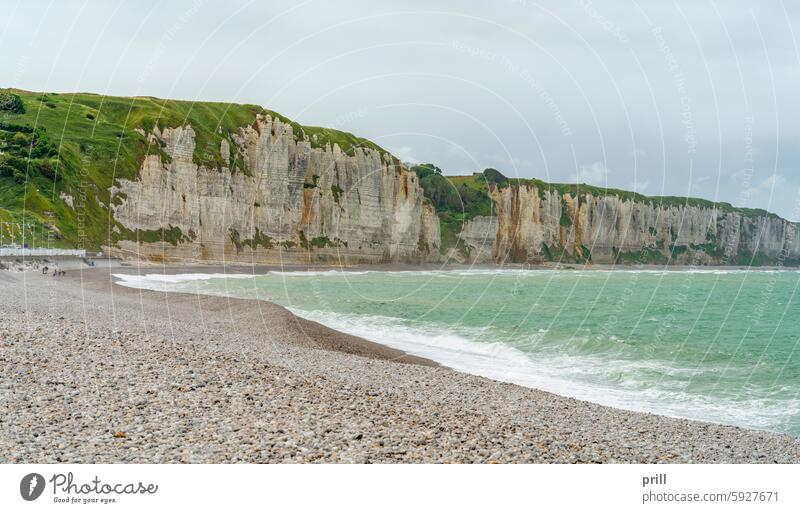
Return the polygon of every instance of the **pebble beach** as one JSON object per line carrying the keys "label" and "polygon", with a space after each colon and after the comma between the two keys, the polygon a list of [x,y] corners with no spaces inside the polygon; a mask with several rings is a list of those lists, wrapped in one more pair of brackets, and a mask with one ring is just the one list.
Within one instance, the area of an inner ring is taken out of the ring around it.
{"label": "pebble beach", "polygon": [[112,273],[254,272],[253,268],[132,267],[117,269],[72,270],[57,278],[34,271],[18,272],[0,271],[0,461],[7,463],[223,463],[333,462],[374,463],[424,462],[473,463],[800,463],[800,439],[791,436],[616,409],[453,371],[429,361],[295,317],[285,309],[269,302],[130,289],[114,284]]}

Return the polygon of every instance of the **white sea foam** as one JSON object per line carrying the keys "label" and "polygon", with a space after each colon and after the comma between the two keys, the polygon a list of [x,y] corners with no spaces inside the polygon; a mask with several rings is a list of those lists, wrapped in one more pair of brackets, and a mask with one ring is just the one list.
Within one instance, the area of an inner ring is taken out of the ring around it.
{"label": "white sea foam", "polygon": [[800,412],[800,400],[771,402],[760,399],[729,401],[687,392],[683,389],[671,390],[663,386],[656,388],[642,377],[642,371],[648,370],[672,375],[696,371],[696,369],[674,368],[664,362],[612,360],[590,355],[541,355],[527,353],[505,343],[487,341],[484,333],[427,325],[411,327],[398,319],[381,316],[358,315],[291,309],[295,314],[338,330],[395,348],[414,355],[430,359],[455,370],[618,408],[767,429],[780,419]]}
{"label": "white sea foam", "polygon": [[371,271],[354,271],[332,270],[327,270],[323,271],[269,271],[267,274],[283,276],[295,276],[299,277],[318,276],[336,276],[359,275],[363,275],[368,273]]}
{"label": "white sea foam", "polygon": [[118,279],[117,284],[131,288],[164,291],[170,291],[175,290],[171,285],[183,283],[187,283],[200,280],[206,280],[223,278],[224,279],[253,279],[256,275],[215,273],[211,274],[196,273],[188,274],[147,274],[143,275],[118,273],[111,275]]}
{"label": "white sea foam", "polygon": [[[629,360],[610,358],[608,354],[578,354],[559,349],[550,344],[545,348],[533,346],[532,352],[520,338],[519,348],[493,338],[493,332],[487,328],[471,328],[416,322],[378,315],[354,314],[316,310],[299,310],[290,308],[296,315],[316,321],[335,329],[430,359],[459,371],[621,408],[774,430],[789,418],[800,414],[800,400],[771,400],[761,389],[735,397],[686,391],[685,380],[661,380],[653,376],[683,376],[689,379],[698,372],[718,372],[712,368],[681,368],[667,362],[651,360]],[[237,274],[186,274],[172,275],[156,274],[140,275],[114,274],[121,285],[144,289],[185,291],[188,283],[196,282],[198,292],[227,295],[233,292],[216,287],[207,287],[197,282],[218,279],[251,279],[257,276]],[[481,269],[449,271],[274,271],[270,274],[293,276],[341,276],[373,273],[394,274],[410,272],[440,276],[481,276],[518,274],[559,275],[574,276],[616,271],[586,271],[510,270]],[[548,331],[539,329],[537,333],[529,333],[526,337],[542,337]],[[623,272],[664,273],[651,270],[628,270]],[[747,270],[730,270],[722,273],[745,273]],[[699,272],[717,273],[717,269]]]}

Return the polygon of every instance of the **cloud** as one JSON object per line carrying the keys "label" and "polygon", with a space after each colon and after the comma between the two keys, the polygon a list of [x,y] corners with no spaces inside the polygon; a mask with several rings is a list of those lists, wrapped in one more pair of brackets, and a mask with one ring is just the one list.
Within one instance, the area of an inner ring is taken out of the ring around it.
{"label": "cloud", "polygon": [[649,184],[649,180],[635,180],[628,184],[629,189],[635,192],[642,193],[648,188]]}
{"label": "cloud", "polygon": [[786,180],[784,176],[777,174],[773,174],[763,180],[756,186],[748,188],[744,193],[747,197],[756,196],[763,194],[771,195],[776,190],[786,183]]}
{"label": "cloud", "polygon": [[414,164],[418,164],[421,162],[413,154],[413,149],[408,146],[401,146],[394,149],[394,154],[403,162]]}
{"label": "cloud", "polygon": [[[603,0],[572,2],[505,1],[501,8],[490,2],[447,0],[407,0],[401,9],[389,0],[287,3],[276,0],[215,2],[141,0],[135,3],[85,0],[86,9],[76,9],[68,2],[50,2],[45,10],[36,2],[13,2],[0,29],[2,85],[38,91],[89,91],[101,93],[258,104],[307,125],[337,127],[374,141],[404,160],[433,162],[447,173],[469,173],[491,165],[508,176],[533,177],[553,182],[589,181],[599,185],[651,184],[665,195],[692,195],[737,203],[751,187],[756,193],[748,201],[752,207],[772,207],[781,215],[792,215],[793,198],[775,182],[775,198],[754,169],[772,169],[794,183],[800,158],[796,142],[800,133],[800,74],[794,47],[800,12],[793,2],[660,2],[653,0],[634,3]],[[72,26],[103,27],[95,31],[71,31]],[[694,172],[712,176],[712,180],[694,181]],[[687,134],[698,140],[688,153]],[[392,24],[404,30],[385,30]]]}
{"label": "cloud", "polygon": [[629,156],[638,158],[639,159],[647,157],[648,153],[643,149],[639,148],[637,148],[627,154],[629,155]]}
{"label": "cloud", "polygon": [[759,183],[758,188],[764,190],[770,190],[776,187],[778,187],[786,183],[786,179],[782,175],[774,174]]}
{"label": "cloud", "polygon": [[507,159],[508,164],[515,168],[520,168],[529,167],[532,165],[531,161],[514,157],[509,158],[511,159]]}
{"label": "cloud", "polygon": [[608,181],[608,176],[609,172],[606,166],[600,162],[595,162],[589,165],[581,165],[577,174],[577,183],[584,183],[594,185],[606,186]]}

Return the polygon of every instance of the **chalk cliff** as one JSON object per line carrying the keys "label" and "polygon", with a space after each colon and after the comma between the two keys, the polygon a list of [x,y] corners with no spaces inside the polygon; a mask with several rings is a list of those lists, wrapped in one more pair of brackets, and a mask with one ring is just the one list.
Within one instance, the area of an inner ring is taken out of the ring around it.
{"label": "chalk cliff", "polygon": [[258,114],[253,122],[220,141],[221,166],[202,165],[195,162],[196,134],[191,124],[144,133],[152,150],[144,159],[136,179],[119,179],[111,189],[115,244],[105,247],[112,254],[161,261],[351,264],[397,262],[541,263],[547,261],[571,262],[715,265],[796,265],[800,259],[800,232],[797,225],[771,214],[702,201],[640,197],[582,192],[577,185],[570,193],[545,183],[483,183],[495,215],[473,215],[461,225],[456,246],[443,249],[440,221],[415,172],[406,170],[390,155],[369,147],[355,148],[348,155],[337,145],[314,146],[305,134],[297,137],[291,125],[267,114]]}
{"label": "chalk cliff", "polygon": [[349,264],[395,262],[565,262],[754,265],[800,265],[800,228],[768,212],[691,198],[653,197],[581,184],[549,184],[536,179],[509,179],[493,168],[468,176],[446,176],[434,164],[418,164],[405,169],[397,159],[370,141],[339,130],[304,126],[257,105],[104,96],[88,93],[62,94],[4,90],[23,107],[0,112],[0,226],[17,226],[1,234],[15,244],[29,243],[32,237],[57,247],[102,250],[117,255],[157,261]]}
{"label": "chalk cliff", "polygon": [[765,212],[734,209],[725,204],[696,205],[691,201],[661,201],[657,198],[635,200],[612,195],[596,197],[591,193],[570,193],[524,183],[502,187],[491,184],[488,188],[497,216],[476,216],[465,223],[461,233],[465,247],[465,259],[474,262],[494,262],[591,261],[597,263],[652,263],[740,265],[763,264],[797,265],[800,260],[800,232],[798,225]]}
{"label": "chalk cliff", "polygon": [[[259,114],[252,125],[245,126],[220,143],[221,160],[232,164],[211,168],[194,163],[195,130],[189,125],[160,130],[156,127],[148,136],[152,147],[164,149],[146,156],[136,179],[121,179],[113,189],[113,218],[132,233],[116,233],[117,244],[106,249],[124,256],[136,255],[152,260],[266,262],[322,262],[347,264],[370,262],[420,262],[440,259],[438,217],[424,198],[415,174],[402,168],[388,155],[371,148],[355,148],[350,156],[337,145],[314,148],[308,138],[296,138],[291,125],[269,115]],[[168,233],[170,244],[153,239],[153,232]]]}

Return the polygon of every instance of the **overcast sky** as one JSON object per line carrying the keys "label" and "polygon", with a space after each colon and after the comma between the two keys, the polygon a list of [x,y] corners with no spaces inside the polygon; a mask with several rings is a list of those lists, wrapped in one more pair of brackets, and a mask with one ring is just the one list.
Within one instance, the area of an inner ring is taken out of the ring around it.
{"label": "overcast sky", "polygon": [[3,0],[0,22],[0,86],[55,92],[87,91],[115,95],[147,95],[172,98],[257,103],[306,124],[336,127],[371,139],[405,160],[436,163],[448,174],[463,174],[493,166],[509,176],[536,177],[555,182],[581,182],[635,190],[648,195],[698,196],[750,207],[766,208],[794,220],[800,220],[800,64],[800,7],[796,1],[618,0],[370,1],[214,2],[209,0],[156,2]]}

